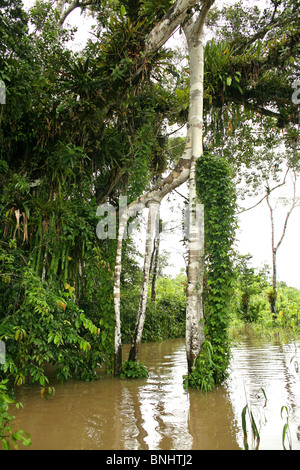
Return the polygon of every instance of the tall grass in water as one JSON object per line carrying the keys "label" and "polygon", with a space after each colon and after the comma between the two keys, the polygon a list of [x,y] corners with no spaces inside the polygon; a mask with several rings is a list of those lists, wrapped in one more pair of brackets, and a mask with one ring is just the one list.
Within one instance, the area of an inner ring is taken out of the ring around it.
{"label": "tall grass in water", "polygon": [[243,439],[244,444],[244,448],[245,450],[249,450],[248,437],[247,426],[246,417],[247,411],[249,416],[253,441],[254,447],[252,447],[256,450],[260,449],[259,448],[260,440],[260,435],[251,409],[248,404],[246,404],[242,411],[242,425],[244,440]]}
{"label": "tall grass in water", "polygon": [[[243,438],[244,450],[249,450],[249,438],[253,439],[251,449],[255,450],[259,450],[260,442],[260,435],[259,428],[255,420],[250,404],[247,402],[243,409],[241,414],[242,424]],[[292,450],[292,441],[290,429],[289,424],[289,408],[286,406],[281,406],[281,418],[286,420],[283,427],[282,434],[282,445],[284,450]],[[267,401],[267,397],[265,392],[263,388],[261,390],[264,396],[265,400],[263,407],[263,409],[266,405]],[[248,432],[247,423],[247,415],[250,425],[250,429]]]}
{"label": "tall grass in water", "polygon": [[288,442],[288,446],[289,450],[292,450],[292,442],[290,429],[289,424],[289,408],[286,406],[282,406],[281,411],[281,417],[283,420],[283,415],[285,412],[286,416],[286,421],[283,427],[282,438],[282,443],[284,450],[288,450],[287,449],[285,445],[286,438]]}

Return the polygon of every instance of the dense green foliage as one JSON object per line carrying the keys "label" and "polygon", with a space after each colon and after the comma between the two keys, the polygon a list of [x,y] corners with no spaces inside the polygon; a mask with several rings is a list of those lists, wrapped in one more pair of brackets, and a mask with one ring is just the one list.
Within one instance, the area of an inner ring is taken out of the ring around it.
{"label": "dense green foliage", "polygon": [[131,361],[127,360],[129,361],[124,361],[121,372],[120,376],[122,379],[129,378],[144,378],[148,376],[147,368],[146,368],[144,364],[139,361]]}
{"label": "dense green foliage", "polygon": [[[68,41],[74,36],[71,29],[58,30],[58,14],[51,2],[38,2],[28,14],[24,12],[20,0],[3,0],[0,4],[0,78],[6,84],[7,104],[0,107],[0,186],[1,190],[0,203],[0,339],[6,343],[7,361],[0,369],[0,376],[9,377],[12,383],[39,382],[43,388],[49,382],[44,366],[54,365],[58,379],[63,380],[73,377],[88,380],[95,378],[95,370],[103,364],[108,372],[112,369],[114,321],[113,298],[113,274],[115,255],[115,240],[97,239],[96,228],[100,218],[95,215],[99,204],[108,202],[118,209],[118,197],[125,193],[129,202],[141,194],[147,185],[165,169],[167,141],[161,135],[170,106],[169,85],[162,82],[163,73],[172,74],[171,62],[166,73],[160,66],[160,62],[171,57],[165,50],[145,62],[140,53],[145,35],[162,15],[167,3],[149,13],[149,6],[143,5],[133,15],[132,4],[106,4],[107,10],[95,6],[97,27],[94,31],[98,41],[89,41],[83,50],[75,52],[68,48]],[[129,239],[124,242],[124,270],[128,277],[122,281],[125,287],[134,266],[134,252]],[[136,74],[137,67],[142,64],[143,74]]]}
{"label": "dense green foliage", "polygon": [[238,256],[234,264],[235,278],[234,293],[231,304],[231,327],[233,328],[239,325],[250,324],[256,327],[266,330],[286,329],[295,334],[299,333],[300,321],[300,293],[299,289],[287,286],[284,282],[280,282],[278,286],[277,299],[277,310],[278,314],[274,316],[271,309],[269,298],[272,285],[268,265],[261,269],[256,269],[251,264],[251,255],[246,256]]}
{"label": "dense green foliage", "polygon": [[235,220],[236,198],[235,189],[233,184],[232,171],[228,163],[224,160],[207,153],[198,160],[196,170],[197,192],[200,200],[204,205],[205,267],[204,306],[204,323],[205,341],[201,352],[194,369],[188,378],[188,385],[208,390],[224,380],[229,362],[229,352],[230,348],[228,334],[232,296],[234,283],[233,264],[233,243],[235,239],[236,219]]}
{"label": "dense green foliage", "polygon": [[[151,291],[149,287],[149,299],[147,306],[146,318],[143,331],[143,341],[147,342],[152,341],[161,341],[167,339],[179,337],[183,337],[185,333],[186,288],[186,276],[181,274],[173,278],[162,276],[158,277],[157,282],[157,293],[155,302],[150,300]],[[130,342],[136,318],[136,312],[139,295],[139,283],[127,289],[125,287],[122,299],[123,312],[122,325],[123,329],[122,334],[125,342]]]}
{"label": "dense green foliage", "polygon": [[[72,178],[70,182],[64,173],[64,185],[57,176],[56,183],[48,180],[49,186],[45,183],[39,192],[31,191],[27,178],[17,176],[13,177],[4,188],[2,200],[5,215],[2,219],[1,266],[1,314],[0,336],[5,339],[8,359],[4,372],[12,374],[16,383],[20,386],[26,380],[39,381],[43,386],[47,380],[42,369],[45,363],[56,364],[58,377],[63,380],[73,375],[86,379],[94,377],[94,367],[105,359],[105,337],[99,333],[100,321],[104,321],[109,312],[107,304],[100,307],[101,317],[98,304],[96,319],[91,300],[96,301],[108,288],[112,275],[108,267],[107,259],[94,234],[96,219],[95,215],[96,209],[94,201],[84,202],[84,182],[78,187]],[[95,274],[101,268],[103,272],[100,286],[95,280]],[[58,192],[54,200],[49,199],[49,193],[56,187]],[[87,317],[82,308],[91,302]],[[69,192],[69,198],[62,194],[62,187]],[[93,354],[86,353],[91,347],[93,341]]]}

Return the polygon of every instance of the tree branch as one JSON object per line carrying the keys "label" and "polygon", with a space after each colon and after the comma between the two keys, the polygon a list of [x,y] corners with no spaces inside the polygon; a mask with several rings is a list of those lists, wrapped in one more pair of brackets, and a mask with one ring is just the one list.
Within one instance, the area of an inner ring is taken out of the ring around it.
{"label": "tree branch", "polygon": [[173,32],[177,27],[181,25],[186,18],[187,11],[195,5],[199,1],[195,0],[177,0],[174,4],[168,11],[162,19],[159,24],[155,26],[148,36],[145,47],[144,53],[156,52],[169,38]]}
{"label": "tree branch", "polygon": [[94,2],[91,0],[87,0],[83,2],[80,2],[80,0],[73,0],[73,1],[65,11],[64,12],[64,8],[66,1],[62,0],[60,0],[57,4],[58,8],[57,8],[60,12],[60,14],[59,27],[62,28],[63,24],[70,13],[75,9],[79,7],[82,8],[90,5]]}
{"label": "tree branch", "polygon": [[198,38],[203,32],[203,30],[207,15],[215,0],[206,0],[203,4],[201,11],[201,12],[195,23],[195,32]]}
{"label": "tree branch", "polygon": [[241,214],[255,208],[256,207],[268,197],[270,193],[282,186],[286,183],[286,178],[289,171],[289,167],[286,172],[282,183],[279,184],[271,189],[270,189],[268,184],[267,189],[267,191],[265,195],[254,205],[237,213],[237,215]]}
{"label": "tree branch", "polygon": [[293,198],[291,207],[286,216],[284,225],[281,237],[278,242],[275,249],[277,251],[281,244],[285,235],[287,227],[288,221],[292,212],[295,207],[297,207],[296,200],[296,176],[294,171],[293,190]]}

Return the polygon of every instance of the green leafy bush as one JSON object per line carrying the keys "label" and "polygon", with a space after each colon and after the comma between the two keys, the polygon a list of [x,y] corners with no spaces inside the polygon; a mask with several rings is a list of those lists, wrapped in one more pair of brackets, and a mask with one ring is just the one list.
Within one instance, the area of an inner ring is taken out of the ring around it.
{"label": "green leafy bush", "polygon": [[148,376],[148,372],[147,369],[144,364],[138,361],[125,361],[122,366],[122,368],[120,376],[122,379],[129,378],[144,378]]}
{"label": "green leafy bush", "polygon": [[[8,380],[2,380],[0,383],[0,441],[4,450],[10,450],[12,445],[17,450],[20,443],[25,446],[30,446],[31,444],[30,435],[22,430],[13,431],[12,424],[14,417],[10,414],[9,407],[15,402],[8,394],[7,388],[7,384]],[[14,404],[17,408],[22,405],[19,403]]]}
{"label": "green leafy bush", "polygon": [[0,373],[12,377],[16,385],[21,386],[27,379],[31,382],[39,382],[41,386],[45,386],[49,381],[45,372],[45,364],[55,364],[57,379],[66,380],[72,376],[87,380],[95,377],[94,370],[101,360],[101,355],[99,351],[91,352],[91,345],[88,339],[99,334],[100,330],[88,319],[84,313],[74,302],[74,295],[69,288],[62,292],[58,292],[49,284],[44,285],[38,275],[29,267],[24,267],[20,292],[23,297],[23,301],[13,315],[8,315],[0,322],[0,339],[4,341],[6,346],[6,363],[0,366]]}

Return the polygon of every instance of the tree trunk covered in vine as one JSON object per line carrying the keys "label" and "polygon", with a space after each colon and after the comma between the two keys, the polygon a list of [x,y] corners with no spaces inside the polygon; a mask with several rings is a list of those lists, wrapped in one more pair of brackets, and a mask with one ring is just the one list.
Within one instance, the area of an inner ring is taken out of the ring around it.
{"label": "tree trunk covered in vine", "polygon": [[[196,197],[195,166],[197,160],[202,154],[203,98],[204,55],[202,39],[205,20],[208,12],[215,0],[202,0],[201,5],[201,10],[196,20],[194,15],[191,19],[187,20],[190,8],[195,4],[195,0],[177,0],[157,26],[156,25],[148,36],[145,43],[145,53],[153,53],[164,44],[179,25],[185,23],[184,29],[188,45],[190,61],[190,100],[189,121],[186,126],[191,129],[191,142],[187,137],[187,146],[184,154],[177,167],[170,175],[152,190],[142,196],[127,208],[121,219],[119,228],[114,278],[115,337],[115,375],[121,372],[122,360],[121,324],[120,315],[120,279],[122,259],[122,242],[129,217],[150,203],[155,202],[159,205],[164,196],[183,183],[189,178],[190,203],[189,226],[189,255],[186,324],[187,337],[186,335],[188,366],[190,371],[201,350],[204,339],[201,320],[203,316],[202,294],[204,265],[203,207],[197,204]],[[146,287],[149,281],[148,262],[148,255],[146,255],[145,266],[135,333],[135,344],[132,348],[130,356],[136,358],[144,320],[144,312],[147,296]],[[57,5],[60,15],[60,25],[64,22],[66,16],[64,0],[58,0]],[[74,1],[72,5],[80,6],[78,1]],[[190,145],[192,142],[192,155]]]}

